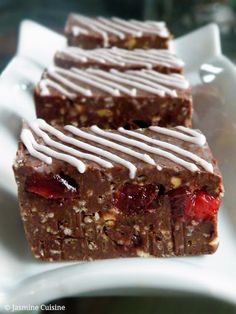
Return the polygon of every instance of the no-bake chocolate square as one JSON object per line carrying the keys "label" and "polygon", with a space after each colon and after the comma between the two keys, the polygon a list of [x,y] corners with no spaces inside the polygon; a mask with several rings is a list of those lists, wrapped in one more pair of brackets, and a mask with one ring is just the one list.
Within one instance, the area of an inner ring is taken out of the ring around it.
{"label": "no-bake chocolate square", "polygon": [[81,69],[96,68],[108,71],[114,69],[121,71],[148,69],[152,69],[164,73],[182,73],[184,64],[182,60],[177,57],[172,51],[164,49],[154,49],[146,50],[140,49],[130,50],[120,49],[115,47],[106,49],[106,48],[90,50],[86,50],[79,48],[70,46],[58,51],[55,55],[55,64],[61,67],[68,68],[75,67]]}
{"label": "no-bake chocolate square", "polygon": [[65,27],[65,34],[68,40],[68,44],[74,46],[78,46],[84,49],[89,49],[113,47],[113,46],[130,50],[137,48],[147,49],[154,48],[169,48],[170,33],[166,26],[165,22],[149,21],[126,20],[114,17],[109,19],[101,17],[96,17],[92,18],[77,14],[70,14]]}
{"label": "no-bake chocolate square", "polygon": [[32,252],[36,258],[52,261],[63,260],[89,260],[106,258],[140,256],[155,256],[159,257],[210,254],[216,251],[218,245],[217,226],[217,214],[223,192],[222,180],[220,172],[203,135],[200,131],[186,128],[181,126],[169,129],[154,126],[133,131],[122,128],[115,130],[103,130],[96,126],[80,129],[72,125],[56,128],[48,124],[41,118],[24,126],[22,132],[14,168],[18,191],[21,214],[27,238]]}
{"label": "no-bake chocolate square", "polygon": [[192,100],[191,91],[188,81],[180,74],[175,73],[165,74],[157,72],[153,70],[145,70],[121,72],[114,69],[108,72],[98,69],[94,69],[80,70],[76,68],[65,69],[58,67],[53,67],[44,73],[42,78],[35,90],[35,98],[37,117],[42,118],[54,125],[73,124],[80,127],[88,127],[96,123],[99,127],[115,129],[121,126],[128,128],[146,127],[150,125],[171,126],[181,125],[191,127],[192,109]]}

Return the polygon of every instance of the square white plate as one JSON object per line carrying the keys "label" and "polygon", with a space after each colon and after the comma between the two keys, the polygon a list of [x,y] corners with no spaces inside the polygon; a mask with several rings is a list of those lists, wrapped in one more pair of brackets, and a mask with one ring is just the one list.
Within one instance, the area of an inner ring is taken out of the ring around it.
{"label": "square white plate", "polygon": [[236,110],[235,101],[236,71],[233,64],[221,54],[218,26],[212,24],[173,41],[172,46],[186,63],[186,73],[193,87],[194,101],[194,124],[205,133],[222,169],[226,191],[224,201],[219,217],[219,225],[220,247],[214,255],[210,256],[162,259],[148,258],[119,259],[79,263],[46,263],[35,260],[30,253],[24,235],[17,203],[16,188],[11,167],[15,154],[22,118],[27,119],[34,117],[34,109],[32,95],[32,88],[39,79],[45,66],[49,66],[52,62],[53,55],[56,49],[65,46],[66,42],[65,38],[31,21],[24,21],[21,25],[19,42],[17,54],[9,64],[3,73],[0,82],[0,139],[1,143],[0,166],[0,306],[7,304],[40,304],[61,297],[86,294],[99,295],[108,293],[113,294],[123,291],[127,295],[127,288],[136,293],[148,289],[154,292],[165,289],[179,291],[196,292],[224,299],[236,303],[236,212],[234,207],[236,191],[235,179],[236,171]]}

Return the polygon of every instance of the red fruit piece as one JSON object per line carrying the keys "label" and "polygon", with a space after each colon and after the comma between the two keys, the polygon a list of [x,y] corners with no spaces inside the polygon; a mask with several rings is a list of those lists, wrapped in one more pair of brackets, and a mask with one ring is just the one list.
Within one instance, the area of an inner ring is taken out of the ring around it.
{"label": "red fruit piece", "polygon": [[185,210],[186,215],[195,218],[199,220],[211,219],[217,212],[220,205],[220,199],[212,196],[208,193],[203,191],[199,191],[195,193],[194,193],[192,197],[191,198],[187,200]]}
{"label": "red fruit piece", "polygon": [[212,196],[208,193],[204,191],[199,191],[191,192],[185,188],[180,188],[173,191],[169,192],[169,196],[171,205],[172,216],[173,214],[174,218],[186,216],[188,218],[195,219],[200,221],[203,220],[210,219],[217,213],[220,203],[220,199]]}
{"label": "red fruit piece", "polygon": [[29,192],[34,193],[47,199],[65,199],[74,198],[79,196],[78,192],[78,188],[70,183],[69,183],[67,179],[58,174],[44,174],[36,173],[27,178],[26,181],[25,185],[26,187],[26,191]]}
{"label": "red fruit piece", "polygon": [[149,207],[153,204],[151,203],[156,199],[158,192],[157,187],[151,184],[142,186],[137,184],[126,183],[114,197],[113,202],[114,206],[116,206],[119,210],[128,214],[134,214],[139,212],[150,208],[155,208],[153,207]]}

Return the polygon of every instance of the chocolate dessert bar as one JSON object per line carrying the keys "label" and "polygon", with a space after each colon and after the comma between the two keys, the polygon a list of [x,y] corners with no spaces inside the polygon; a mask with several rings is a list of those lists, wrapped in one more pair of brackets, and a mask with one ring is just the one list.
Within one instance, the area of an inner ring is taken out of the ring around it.
{"label": "chocolate dessert bar", "polygon": [[66,69],[54,67],[44,73],[42,78],[35,90],[35,98],[37,117],[42,118],[54,125],[74,124],[75,126],[86,127],[96,124],[100,127],[115,129],[121,126],[128,128],[146,127],[150,125],[171,126],[182,125],[187,127],[191,126],[192,109],[192,99],[191,92],[188,81],[180,74],[175,73],[165,74],[150,70],[131,71],[121,72],[113,69],[109,72],[97,69],[80,70],[76,68]]}
{"label": "chocolate dessert bar", "polygon": [[133,131],[121,127],[117,130],[104,130],[96,126],[80,129],[72,125],[56,128],[48,124],[41,118],[24,126],[22,132],[14,168],[18,191],[21,213],[27,238],[32,252],[36,258],[52,261],[65,260],[88,260],[120,257],[143,256],[155,256],[159,257],[210,254],[216,251],[218,245],[217,228],[217,214],[223,193],[222,178],[216,162],[212,155],[205,138],[199,131],[180,126],[170,129],[154,126]]}
{"label": "chocolate dessert bar", "polygon": [[67,46],[67,47],[58,51],[55,56],[55,64],[61,67],[68,68],[75,67],[80,69],[95,68],[101,69],[107,71],[114,69],[121,71],[148,69],[152,69],[164,73],[181,73],[183,70],[183,61],[177,57],[174,53],[169,50],[159,49],[154,49],[146,50],[140,49],[130,50],[120,49],[115,47],[106,49],[85,50],[80,48]]}
{"label": "chocolate dessert bar", "polygon": [[137,48],[147,49],[154,48],[168,48],[169,46],[170,34],[164,22],[148,21],[126,20],[114,17],[109,19],[101,17],[96,17],[92,18],[77,14],[70,14],[65,27],[65,34],[68,40],[68,44],[72,46],[77,46],[86,49],[105,48],[114,46],[117,47],[131,50]]}

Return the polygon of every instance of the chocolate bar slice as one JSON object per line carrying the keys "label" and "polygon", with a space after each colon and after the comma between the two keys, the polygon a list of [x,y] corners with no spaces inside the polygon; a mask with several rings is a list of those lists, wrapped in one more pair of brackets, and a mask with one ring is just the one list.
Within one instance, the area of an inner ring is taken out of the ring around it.
{"label": "chocolate bar slice", "polygon": [[96,17],[92,18],[77,14],[70,14],[67,20],[65,28],[65,34],[68,40],[68,44],[72,46],[78,46],[84,49],[106,48],[114,46],[117,47],[131,50],[137,48],[147,49],[154,48],[168,48],[171,35],[164,22],[150,21],[125,20],[116,17],[110,18]]}
{"label": "chocolate bar slice", "polygon": [[109,72],[97,69],[80,70],[76,68],[66,69],[54,67],[46,71],[35,90],[35,98],[37,117],[42,118],[54,125],[58,125],[73,124],[80,127],[88,127],[96,123],[99,127],[115,129],[121,126],[128,128],[146,127],[150,125],[171,126],[181,125],[191,127],[192,109],[192,100],[191,91],[188,81],[180,74],[175,73],[165,74],[150,70],[131,71],[121,72],[113,69]]}
{"label": "chocolate bar slice", "polygon": [[159,257],[209,254],[214,253],[218,245],[217,228],[217,214],[223,192],[222,179],[217,164],[211,153],[204,136],[200,131],[186,128],[181,126],[169,129],[155,126],[133,131],[122,128],[115,130],[104,130],[96,126],[80,129],[72,125],[56,128],[48,124],[41,118],[24,126],[22,132],[14,168],[18,190],[21,213],[27,238],[32,252],[36,258],[52,261],[65,260],[88,260],[120,257],[143,256],[155,256]]}
{"label": "chocolate bar slice", "polygon": [[159,49],[154,49],[146,50],[140,49],[130,50],[120,49],[115,47],[106,49],[85,50],[80,48],[69,46],[57,52],[55,56],[55,64],[61,67],[68,68],[75,67],[80,69],[95,68],[101,69],[107,71],[114,69],[121,71],[148,69],[152,69],[164,73],[182,73],[184,64],[182,60],[177,57],[174,53],[169,50]]}

